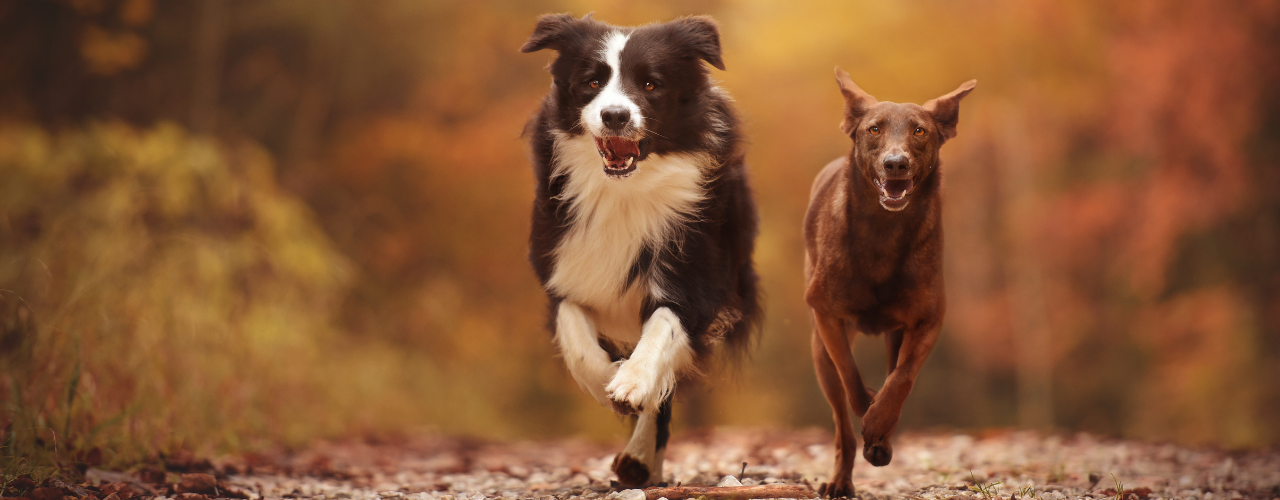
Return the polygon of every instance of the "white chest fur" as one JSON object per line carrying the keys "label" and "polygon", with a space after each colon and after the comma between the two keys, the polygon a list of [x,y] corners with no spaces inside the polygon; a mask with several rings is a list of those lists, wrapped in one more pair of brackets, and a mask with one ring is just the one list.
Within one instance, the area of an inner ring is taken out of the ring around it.
{"label": "white chest fur", "polygon": [[570,203],[571,226],[555,250],[554,269],[547,286],[549,290],[587,308],[602,333],[625,342],[635,342],[640,334],[639,303],[647,296],[658,298],[663,297],[663,284],[656,276],[642,276],[627,289],[626,279],[632,264],[645,246],[661,248],[660,243],[672,236],[680,221],[695,216],[692,209],[704,195],[703,176],[712,164],[705,155],[651,155],[639,164],[636,172],[627,178],[615,179],[606,176],[593,139],[589,135],[571,136],[562,133],[557,136],[553,175],[568,176],[562,197]]}

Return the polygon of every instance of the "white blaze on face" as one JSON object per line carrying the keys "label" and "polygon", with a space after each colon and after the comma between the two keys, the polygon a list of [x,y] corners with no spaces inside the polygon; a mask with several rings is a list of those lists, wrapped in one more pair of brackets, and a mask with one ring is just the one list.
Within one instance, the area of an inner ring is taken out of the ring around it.
{"label": "white blaze on face", "polygon": [[600,53],[610,69],[610,74],[602,91],[589,103],[582,110],[581,119],[592,135],[599,137],[606,136],[606,130],[601,115],[602,110],[612,107],[622,107],[629,110],[631,126],[637,130],[642,129],[644,124],[640,108],[628,97],[622,89],[622,80],[620,55],[631,35],[615,31],[606,35],[604,46]]}

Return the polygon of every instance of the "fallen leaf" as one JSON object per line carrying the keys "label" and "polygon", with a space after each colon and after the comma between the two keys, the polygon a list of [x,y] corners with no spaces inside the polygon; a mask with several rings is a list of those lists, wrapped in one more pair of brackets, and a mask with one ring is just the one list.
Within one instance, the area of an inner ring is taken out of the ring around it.
{"label": "fallen leaf", "polygon": [[35,488],[28,493],[27,492],[26,498],[32,500],[62,500],[63,496],[63,492],[60,489],[46,486]]}
{"label": "fallen leaf", "polygon": [[100,486],[100,492],[105,495],[115,495],[119,498],[124,499],[130,498],[138,495],[140,493],[137,492],[127,484],[122,482],[116,482],[112,483],[107,483]]}
{"label": "fallen leaf", "polygon": [[248,499],[252,497],[243,490],[225,481],[219,481],[218,486],[219,492],[221,497],[230,498]]}
{"label": "fallen leaf", "polygon": [[178,493],[214,493],[217,485],[217,481],[214,475],[202,473],[186,473],[181,475],[181,480],[177,487]]}

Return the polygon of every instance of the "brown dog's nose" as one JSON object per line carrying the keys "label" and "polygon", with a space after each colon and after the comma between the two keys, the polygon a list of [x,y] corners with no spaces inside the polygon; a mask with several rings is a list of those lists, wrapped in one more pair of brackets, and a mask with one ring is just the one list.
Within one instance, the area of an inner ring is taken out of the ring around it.
{"label": "brown dog's nose", "polygon": [[885,170],[887,174],[900,173],[906,173],[909,163],[909,159],[904,155],[891,155],[886,157],[883,162]]}

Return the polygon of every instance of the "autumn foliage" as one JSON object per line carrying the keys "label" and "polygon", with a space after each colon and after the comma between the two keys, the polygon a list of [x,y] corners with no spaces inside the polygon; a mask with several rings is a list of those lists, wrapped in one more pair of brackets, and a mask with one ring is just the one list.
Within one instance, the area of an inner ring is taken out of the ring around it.
{"label": "autumn foliage", "polygon": [[[0,3],[0,386],[2,455],[60,457],[100,446],[115,461],[183,448],[211,454],[328,436],[430,429],[504,438],[579,433],[604,439],[626,431],[567,378],[551,347],[542,295],[524,257],[532,182],[520,131],[550,82],[546,55],[517,53],[539,13],[568,11],[632,25],[695,13],[715,15],[721,25],[727,72],[713,71],[744,115],[762,225],[756,258],[766,296],[764,333],[752,360],[690,389],[676,428],[714,424],[831,425],[808,358],[809,326],[802,295],[800,222],[815,173],[850,147],[837,128],[842,104],[830,68],[846,67],[860,86],[884,101],[921,102],[976,77],[980,88],[964,102],[957,138],[944,151],[947,306],[942,338],[904,411],[903,426],[1056,428],[1235,448],[1280,443],[1280,315],[1280,69],[1280,10],[1274,2],[827,2],[451,2],[72,0]],[[862,372],[883,373],[883,349],[872,341],[857,346]]]}

